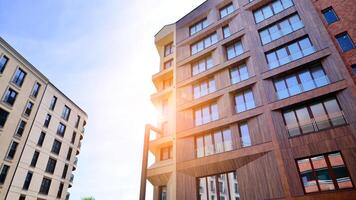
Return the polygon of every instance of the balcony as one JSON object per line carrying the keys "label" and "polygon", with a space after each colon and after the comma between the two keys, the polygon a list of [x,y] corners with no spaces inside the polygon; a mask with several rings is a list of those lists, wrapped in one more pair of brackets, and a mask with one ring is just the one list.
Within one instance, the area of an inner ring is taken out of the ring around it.
{"label": "balcony", "polygon": [[165,185],[167,184],[170,177],[170,176],[174,170],[174,163],[172,159],[167,160],[161,161],[156,162],[147,169],[147,178],[151,183],[151,184],[156,186],[161,185]]}

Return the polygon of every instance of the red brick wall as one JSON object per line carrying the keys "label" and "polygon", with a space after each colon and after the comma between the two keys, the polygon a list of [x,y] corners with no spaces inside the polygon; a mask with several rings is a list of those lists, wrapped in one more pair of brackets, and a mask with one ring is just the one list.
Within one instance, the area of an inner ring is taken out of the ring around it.
{"label": "red brick wall", "polygon": [[[355,18],[356,10],[356,0],[312,0],[315,7],[318,11],[321,18],[335,44],[341,55],[344,61],[346,66],[348,66],[348,70],[356,83],[356,76],[351,69],[351,65],[356,64],[356,48],[344,53],[340,48],[334,36],[346,31],[347,31],[351,38],[356,44],[356,16]],[[339,19],[339,21],[329,25],[326,23],[325,19],[322,14],[321,11],[329,7],[332,7],[336,13]]]}

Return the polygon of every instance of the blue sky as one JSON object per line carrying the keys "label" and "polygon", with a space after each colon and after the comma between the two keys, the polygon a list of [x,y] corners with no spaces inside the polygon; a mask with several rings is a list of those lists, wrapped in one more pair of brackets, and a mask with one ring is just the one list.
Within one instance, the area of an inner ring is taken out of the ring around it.
{"label": "blue sky", "polygon": [[93,196],[98,200],[130,200],[138,199],[144,125],[147,122],[155,123],[156,113],[150,102],[149,97],[155,90],[151,81],[151,75],[159,71],[159,58],[154,45],[154,35],[162,26],[176,21],[203,2],[203,0],[99,0],[29,0],[25,1],[15,0],[0,0],[0,36],[6,40],[55,84],[59,88],[85,110],[90,115],[75,176],[73,188],[70,189],[71,199],[78,200],[85,196]]}

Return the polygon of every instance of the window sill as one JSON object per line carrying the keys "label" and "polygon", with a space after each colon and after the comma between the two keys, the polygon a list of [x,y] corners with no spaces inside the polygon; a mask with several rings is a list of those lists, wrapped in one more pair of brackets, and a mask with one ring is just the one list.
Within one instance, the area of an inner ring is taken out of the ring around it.
{"label": "window sill", "polygon": [[[287,129],[288,139],[290,139],[291,140],[305,136],[314,134],[326,131],[330,131],[330,130],[342,127],[346,127],[350,125],[350,124],[346,122],[346,123],[341,125],[333,126],[331,126],[331,127],[316,131],[308,133],[298,135],[294,136],[290,136],[288,133],[288,131]],[[346,121],[346,119],[344,120]]]}

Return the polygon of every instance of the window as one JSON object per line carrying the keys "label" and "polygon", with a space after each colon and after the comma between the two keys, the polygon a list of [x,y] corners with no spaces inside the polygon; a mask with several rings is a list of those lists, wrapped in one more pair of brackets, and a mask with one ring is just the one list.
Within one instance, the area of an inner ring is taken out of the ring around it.
{"label": "window", "polygon": [[36,167],[36,166],[39,156],[40,153],[37,151],[35,151],[33,155],[33,157],[30,164],[31,167]]}
{"label": "window", "polygon": [[24,130],[26,126],[26,122],[22,120],[20,120],[16,133],[16,136],[22,137]]}
{"label": "window", "polygon": [[293,74],[274,80],[274,85],[276,90],[277,96],[278,99],[282,99],[299,94],[302,92],[308,91],[316,88],[324,86],[330,83],[330,82],[327,76],[321,66],[317,66],[312,68],[303,70]]}
{"label": "window", "polygon": [[3,128],[4,127],[7,120],[7,118],[9,114],[10,113],[6,111],[1,108],[0,109],[0,128]]}
{"label": "window", "polygon": [[26,176],[23,186],[23,190],[28,190],[32,179],[33,173],[29,171]]}
{"label": "window", "polygon": [[62,195],[64,184],[62,181],[59,186],[59,188],[57,194],[57,198],[59,198],[60,199]]}
{"label": "window", "polygon": [[26,72],[25,72],[20,68],[18,68],[17,71],[16,71],[12,81],[14,84],[20,87],[21,87],[23,83],[26,76]]}
{"label": "window", "polygon": [[235,109],[237,113],[244,112],[244,111],[252,109],[256,107],[252,90],[250,89],[249,89],[242,92],[237,93],[235,96],[235,105],[236,105]]}
{"label": "window", "polygon": [[30,116],[32,109],[34,105],[33,103],[29,101],[26,106],[25,111],[25,115]]}
{"label": "window", "polygon": [[55,159],[51,158],[49,158],[46,168],[46,172],[52,174],[54,173],[57,161]]}
{"label": "window", "polygon": [[166,99],[162,101],[162,114],[165,119],[167,119],[169,114],[169,103],[167,99]]}
{"label": "window", "polygon": [[209,57],[206,57],[202,59],[197,62],[192,64],[192,75],[194,76],[203,72],[213,67],[213,60],[211,56],[207,56]]}
{"label": "window", "polygon": [[57,100],[57,97],[55,96],[54,95],[51,101],[49,109],[52,110],[54,110]]}
{"label": "window", "polygon": [[275,68],[306,56],[311,54],[315,52],[315,50],[313,46],[308,37],[299,40],[284,47],[278,48],[278,49],[268,53],[266,53],[266,57],[269,65],[270,70]]}
{"label": "window", "polygon": [[284,121],[285,121],[288,132],[291,137],[318,131],[321,130],[346,124],[346,120],[345,119],[342,111],[336,99],[335,98],[332,98],[319,102],[312,103],[307,105],[287,110],[283,112]]}
{"label": "window", "polygon": [[12,160],[14,158],[18,145],[18,143],[14,141],[13,141],[10,146],[8,152],[6,159],[8,160]]}
{"label": "window", "polygon": [[69,161],[70,161],[72,153],[72,149],[73,148],[69,147],[66,159]]}
{"label": "window", "polygon": [[68,170],[68,164],[65,164],[62,174],[62,178],[65,179],[66,179],[67,174]]}
{"label": "window", "polygon": [[39,193],[44,195],[48,195],[48,194],[50,187],[51,183],[51,179],[44,177],[42,181]]}
{"label": "window", "polygon": [[10,88],[9,87],[4,96],[4,97],[3,101],[8,104],[12,106],[14,105],[16,98],[18,94],[17,92]]}
{"label": "window", "polygon": [[173,65],[173,59],[170,60],[164,63],[164,69],[168,69],[172,67]]}
{"label": "window", "polygon": [[51,115],[49,114],[47,114],[45,119],[44,126],[44,127],[48,128],[51,120]]}
{"label": "window", "polygon": [[212,34],[201,40],[197,42],[192,45],[191,46],[191,54],[193,55],[213,45],[218,42],[218,40],[216,32]]}
{"label": "window", "polygon": [[2,74],[3,73],[8,62],[9,58],[4,55],[0,57],[0,74]]}
{"label": "window", "polygon": [[70,115],[71,109],[67,106],[65,104],[65,106],[62,112],[62,116],[61,117],[66,120],[68,121]]}
{"label": "window", "polygon": [[208,23],[207,18],[204,18],[204,19],[196,23],[189,28],[190,32],[190,36],[191,36],[199,32],[208,26]]}
{"label": "window", "polygon": [[75,142],[76,137],[77,133],[74,131],[73,130],[71,141],[72,144],[76,143]]}
{"label": "window", "polygon": [[338,40],[339,45],[343,52],[346,52],[354,48],[355,48],[355,46],[352,40],[347,32],[343,32],[345,33],[342,33],[336,36],[337,42]]}
{"label": "window", "polygon": [[234,7],[232,3],[229,4],[220,9],[220,18],[223,18],[234,12],[235,8],[234,10]]}
{"label": "window", "polygon": [[223,32],[224,39],[225,38],[226,38],[230,36],[231,36],[231,34],[230,29],[228,25],[227,25],[222,28]]}
{"label": "window", "polygon": [[219,130],[203,135],[199,136],[195,138],[196,150],[196,157],[198,158],[215,154],[230,151],[234,149],[232,138],[233,138],[232,133],[230,129],[225,129],[223,130]]}
{"label": "window", "polygon": [[26,196],[24,195],[20,195],[19,200],[25,200],[26,198]]}
{"label": "window", "polygon": [[66,126],[64,124],[60,123],[59,124],[57,130],[57,135],[61,135],[59,136],[64,137],[65,132],[66,128]]}
{"label": "window", "polygon": [[165,186],[159,186],[159,200],[167,200],[167,187]]}
{"label": "window", "polygon": [[56,139],[55,139],[52,146],[51,152],[57,155],[59,154],[61,147],[61,145],[62,143]]}
{"label": "window", "polygon": [[245,122],[239,125],[240,134],[241,144],[242,147],[247,147],[252,145],[249,131],[248,124],[249,123]]}
{"label": "window", "polygon": [[167,147],[161,148],[161,155],[160,160],[165,160],[172,159],[173,157],[173,148],[174,147],[171,146]]}
{"label": "window", "polygon": [[77,116],[77,120],[75,126],[76,129],[77,127],[78,129],[79,125],[81,118],[78,114]]}
{"label": "window", "polygon": [[8,171],[10,167],[7,165],[3,165],[0,173],[0,184],[4,184],[5,181],[8,173]]}
{"label": "window", "polygon": [[241,65],[234,67],[230,69],[230,75],[231,83],[233,84],[237,83],[241,81],[243,81],[249,78],[249,75],[248,70],[246,64],[241,64]]}
{"label": "window", "polygon": [[173,42],[169,44],[167,44],[164,48],[164,55],[165,57],[173,53]]}
{"label": "window", "polygon": [[197,99],[203,96],[207,95],[216,91],[216,84],[214,78],[210,78],[210,79],[203,81],[202,81],[198,83],[193,85],[193,89],[194,99]]}
{"label": "window", "polygon": [[349,173],[344,163],[342,156],[340,152],[333,153],[327,153],[322,155],[310,157],[296,160],[297,164],[301,181],[303,185],[305,193],[310,193],[326,191],[333,190],[338,190],[350,188],[353,188],[353,184],[350,177]]}
{"label": "window", "polygon": [[38,146],[42,146],[46,135],[46,133],[42,132],[41,133],[38,140],[37,144]]}
{"label": "window", "polygon": [[233,44],[226,47],[227,57],[228,61],[229,60],[242,54],[243,52],[244,54],[244,51],[241,41],[238,41]]}
{"label": "window", "polygon": [[219,118],[218,108],[217,103],[213,103],[213,104],[197,108],[194,113],[195,113],[194,118],[195,116],[195,125],[197,126],[208,123],[212,121],[218,120]]}
{"label": "window", "polygon": [[304,27],[304,25],[300,18],[298,14],[295,14],[285,19],[262,30],[259,33],[263,46],[264,45],[280,38],[288,34],[300,29]]}
{"label": "window", "polygon": [[237,179],[236,172],[231,172],[227,173],[224,173],[212,176],[203,177],[197,178],[198,183],[197,184],[197,191],[199,191],[199,195],[198,199],[201,200],[218,200],[216,199],[225,200],[238,200],[240,199],[240,195],[238,189],[238,184]]}
{"label": "window", "polygon": [[32,94],[33,97],[37,97],[38,94],[41,86],[41,84],[40,84],[37,82],[36,82],[33,88],[31,96]]}
{"label": "window", "polygon": [[275,0],[269,4],[253,12],[256,23],[259,23],[271,17],[294,5],[292,0]]}
{"label": "window", "polygon": [[333,8],[331,7],[328,8],[322,11],[322,13],[325,19],[329,25],[339,20],[338,17],[335,12]]}

